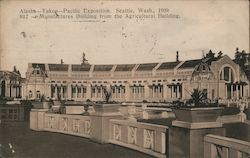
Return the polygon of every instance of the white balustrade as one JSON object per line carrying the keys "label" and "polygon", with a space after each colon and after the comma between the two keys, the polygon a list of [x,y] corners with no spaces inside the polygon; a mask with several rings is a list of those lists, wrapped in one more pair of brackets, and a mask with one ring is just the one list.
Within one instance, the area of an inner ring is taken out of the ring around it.
{"label": "white balustrade", "polygon": [[91,121],[89,116],[74,115],[70,115],[58,114],[45,113],[44,116],[44,129],[42,130],[48,131],[62,133],[67,134],[80,136],[89,138],[90,136]]}
{"label": "white balustrade", "polygon": [[125,120],[112,119],[111,121],[110,119],[110,137],[109,141],[110,143],[130,148],[143,152],[147,154],[152,155],[158,157],[167,157],[166,149],[167,147],[167,140],[166,140],[168,132],[168,127],[159,125],[144,123],[140,122],[136,122]]}
{"label": "white balustrade", "polygon": [[204,139],[204,158],[249,158],[250,156],[250,142],[248,142],[236,139],[225,137],[209,134],[210,135],[206,135]]}

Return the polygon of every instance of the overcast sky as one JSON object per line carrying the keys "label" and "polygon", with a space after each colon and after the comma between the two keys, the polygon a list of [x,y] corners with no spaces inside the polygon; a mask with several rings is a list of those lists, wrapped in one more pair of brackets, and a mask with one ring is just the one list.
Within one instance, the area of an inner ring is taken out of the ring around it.
{"label": "overcast sky", "polygon": [[[61,57],[66,64],[78,64],[84,51],[87,58],[91,64],[141,63],[152,62],[175,61],[176,51],[179,51],[180,60],[196,59],[202,57],[202,51],[207,52],[210,48],[215,52],[221,51],[233,58],[236,46],[249,52],[249,8],[248,1],[240,0],[224,1],[207,0],[197,1],[146,1],[140,2],[122,1],[118,2],[112,1],[45,1],[2,1],[1,10],[1,29],[2,37],[1,42],[2,46],[1,53],[1,69],[6,70],[12,70],[14,64],[24,74],[27,68],[28,62],[49,63],[60,63]],[[38,9],[45,8],[58,9],[63,8],[110,8],[113,13],[116,8],[131,8],[135,10],[141,7],[148,8],[150,7],[155,10],[159,8],[168,8],[172,14],[177,14],[181,17],[178,19],[157,19],[133,20],[129,19],[115,20],[105,20],[105,22],[75,22],[71,20],[46,20],[42,19],[36,20],[24,20],[19,18],[20,9]]]}

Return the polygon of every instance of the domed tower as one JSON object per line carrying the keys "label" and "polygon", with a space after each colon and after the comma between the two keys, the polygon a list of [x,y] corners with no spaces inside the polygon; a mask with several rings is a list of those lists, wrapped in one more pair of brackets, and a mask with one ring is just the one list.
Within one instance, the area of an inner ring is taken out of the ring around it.
{"label": "domed tower", "polygon": [[193,72],[191,79],[193,81],[201,81],[208,80],[216,78],[215,77],[209,66],[209,65],[204,58],[202,61],[201,59],[201,62],[197,65],[196,66]]}

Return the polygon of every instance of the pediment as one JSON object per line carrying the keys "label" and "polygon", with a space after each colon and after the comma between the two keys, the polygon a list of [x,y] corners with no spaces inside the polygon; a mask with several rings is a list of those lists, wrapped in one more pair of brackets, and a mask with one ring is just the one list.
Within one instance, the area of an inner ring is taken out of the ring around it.
{"label": "pediment", "polygon": [[236,69],[237,68],[237,64],[227,55],[224,55],[222,58],[214,62],[212,62],[212,66],[214,64],[218,67],[222,67],[224,65],[230,65]]}

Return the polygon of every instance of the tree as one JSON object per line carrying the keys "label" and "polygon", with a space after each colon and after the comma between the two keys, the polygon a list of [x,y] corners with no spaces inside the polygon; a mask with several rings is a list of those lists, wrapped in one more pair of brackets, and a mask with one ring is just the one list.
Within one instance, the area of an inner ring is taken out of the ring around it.
{"label": "tree", "polygon": [[250,63],[249,65],[250,61],[250,55],[245,52],[245,50],[241,50],[243,51],[241,53],[238,48],[236,48],[235,59],[235,64],[236,62],[245,73],[249,80],[250,80]]}
{"label": "tree", "polygon": [[215,57],[215,53],[212,52],[212,50],[208,50],[210,51],[206,54],[206,56],[204,57],[214,59]]}

